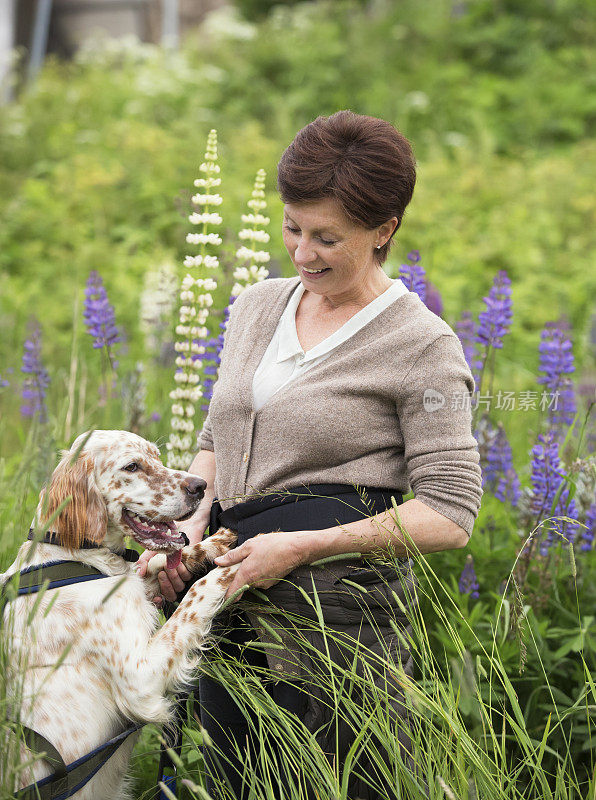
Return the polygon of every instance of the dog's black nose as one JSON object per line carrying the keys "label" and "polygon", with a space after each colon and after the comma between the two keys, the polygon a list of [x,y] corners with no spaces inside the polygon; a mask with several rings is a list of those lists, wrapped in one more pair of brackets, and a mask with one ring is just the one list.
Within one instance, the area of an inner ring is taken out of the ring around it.
{"label": "dog's black nose", "polygon": [[203,495],[207,484],[204,479],[197,477],[191,477],[184,480],[181,485],[185,492],[192,497],[196,497],[198,495]]}

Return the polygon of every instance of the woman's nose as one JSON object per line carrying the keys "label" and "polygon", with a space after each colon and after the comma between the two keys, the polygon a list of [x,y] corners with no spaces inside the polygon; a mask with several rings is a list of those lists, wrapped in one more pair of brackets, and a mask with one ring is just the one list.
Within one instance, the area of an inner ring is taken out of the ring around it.
{"label": "woman's nose", "polygon": [[306,264],[316,259],[316,254],[313,247],[302,237],[301,237],[294,252],[294,260],[299,264]]}

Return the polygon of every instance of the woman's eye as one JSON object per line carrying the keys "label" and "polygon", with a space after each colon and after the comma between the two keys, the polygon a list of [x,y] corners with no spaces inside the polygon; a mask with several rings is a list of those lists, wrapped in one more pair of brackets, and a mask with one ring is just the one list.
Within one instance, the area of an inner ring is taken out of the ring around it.
{"label": "woman's eye", "polygon": [[286,230],[294,234],[296,234],[300,232],[299,229],[291,227],[290,226],[286,224]]}
{"label": "woman's eye", "polygon": [[320,238],[321,243],[326,246],[331,246],[335,244],[337,242],[330,240],[326,240],[322,238]]}
{"label": "woman's eye", "polygon": [[139,468],[139,467],[138,463],[134,462],[133,462],[123,467],[123,470],[130,472],[136,472]]}

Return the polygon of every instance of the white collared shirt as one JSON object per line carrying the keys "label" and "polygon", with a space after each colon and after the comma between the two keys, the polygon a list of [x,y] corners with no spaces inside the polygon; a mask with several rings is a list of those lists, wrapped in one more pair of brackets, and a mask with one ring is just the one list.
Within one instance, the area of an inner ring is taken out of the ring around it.
{"label": "white collared shirt", "polygon": [[359,331],[397,299],[408,291],[400,279],[395,279],[389,288],[353,316],[336,331],[314,347],[305,352],[301,346],[297,334],[295,317],[297,308],[304,293],[304,286],[300,282],[292,294],[282,315],[269,345],[254,375],[252,388],[254,410],[258,412],[276,392],[292,380],[301,376],[311,368],[328,358],[335,349]]}

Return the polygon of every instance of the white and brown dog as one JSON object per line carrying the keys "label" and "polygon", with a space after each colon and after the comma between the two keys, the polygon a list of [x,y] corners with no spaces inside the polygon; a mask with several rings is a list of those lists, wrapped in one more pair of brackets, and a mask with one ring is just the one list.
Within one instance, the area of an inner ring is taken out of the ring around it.
{"label": "white and brown dog", "polygon": [[[20,701],[20,722],[41,734],[56,747],[67,765],[114,737],[133,722],[164,724],[171,719],[172,704],[166,695],[190,680],[198,653],[238,567],[215,568],[191,586],[176,612],[159,628],[159,614],[151,599],[158,592],[156,574],[168,562],[171,567],[182,561],[195,574],[234,543],[236,534],[222,529],[199,545],[184,548],[184,538],[174,523],[193,514],[204,494],[205,482],[199,477],[161,465],[158,447],[129,432],[98,430],[78,438],[64,454],[41,498],[35,525],[40,526],[70,498],[51,525],[57,544],[26,542],[0,581],[28,566],[60,560],[76,560],[92,566],[111,577],[67,586],[40,594],[19,596],[5,608],[3,631],[9,655],[8,691]],[[127,767],[135,739],[133,734],[75,796],[79,800],[117,800],[127,796]],[[163,553],[149,562],[148,579],[140,579],[132,563],[122,557],[128,535],[145,547]],[[53,772],[43,759],[21,774],[20,788]],[[23,745],[22,759],[31,758]],[[40,606],[31,614],[35,602]]]}

